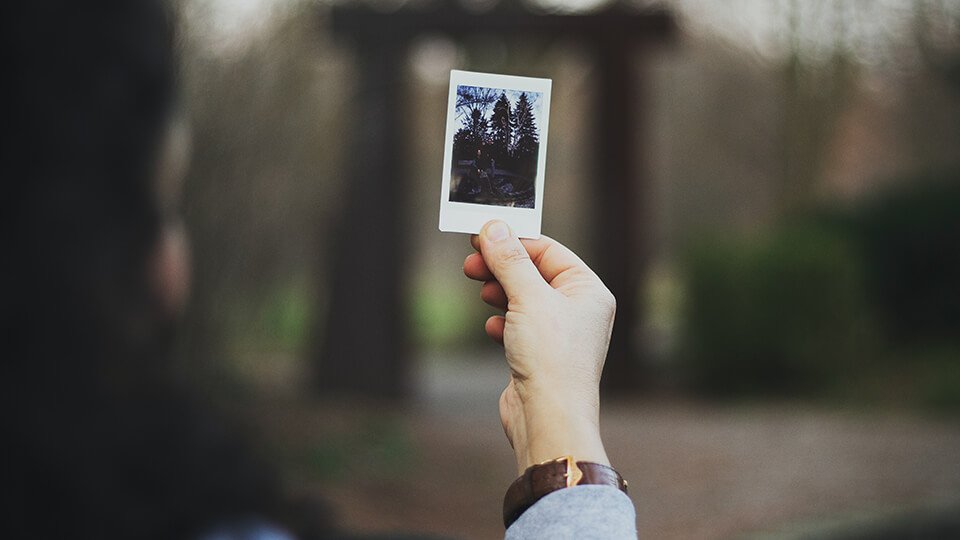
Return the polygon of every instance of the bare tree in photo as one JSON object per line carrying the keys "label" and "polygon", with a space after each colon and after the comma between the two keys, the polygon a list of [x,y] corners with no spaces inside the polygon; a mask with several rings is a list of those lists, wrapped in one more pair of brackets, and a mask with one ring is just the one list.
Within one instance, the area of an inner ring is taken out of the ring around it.
{"label": "bare tree in photo", "polygon": [[486,111],[498,98],[497,89],[480,87],[466,86],[458,86],[457,91],[456,109],[458,114],[472,114],[478,111],[481,115],[485,115]]}

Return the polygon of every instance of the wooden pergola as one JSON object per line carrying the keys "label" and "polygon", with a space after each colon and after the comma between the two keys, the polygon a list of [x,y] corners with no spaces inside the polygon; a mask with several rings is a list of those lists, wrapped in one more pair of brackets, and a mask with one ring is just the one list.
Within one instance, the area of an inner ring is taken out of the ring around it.
{"label": "wooden pergola", "polygon": [[[641,313],[637,310],[641,283],[647,266],[648,246],[643,223],[646,180],[644,154],[636,152],[643,140],[643,92],[640,68],[644,52],[675,35],[675,20],[665,11],[638,11],[616,4],[596,12],[569,15],[534,13],[513,2],[503,1],[492,10],[479,14],[468,12],[457,2],[447,2],[426,10],[404,9],[388,13],[357,5],[333,7],[331,25],[339,38],[350,41],[357,55],[358,74],[354,132],[343,225],[332,259],[331,301],[317,360],[319,386],[327,392],[383,398],[402,398],[408,393],[410,361],[402,286],[406,244],[399,203],[408,187],[401,116],[404,100],[403,73],[410,44],[421,35],[444,35],[458,41],[475,34],[550,40],[574,40],[591,52],[596,67],[595,142],[594,148],[596,199],[596,271],[618,299],[618,313],[603,380],[605,391],[622,392],[637,388],[642,381],[640,349],[633,341]],[[550,74],[530,72],[521,75],[546,76]]]}

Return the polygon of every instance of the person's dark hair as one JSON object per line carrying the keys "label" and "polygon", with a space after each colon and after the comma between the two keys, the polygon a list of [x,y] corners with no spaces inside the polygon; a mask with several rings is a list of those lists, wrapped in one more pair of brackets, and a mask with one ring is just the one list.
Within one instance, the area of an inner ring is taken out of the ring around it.
{"label": "person's dark hair", "polygon": [[4,57],[0,165],[3,182],[3,230],[9,239],[2,269],[4,350],[0,378],[7,457],[4,464],[5,513],[2,537],[56,538],[188,538],[227,520],[249,517],[273,518],[279,498],[275,479],[227,424],[214,415],[175,378],[169,364],[170,326],[148,280],[149,259],[157,245],[162,223],[155,190],[156,163],[173,106],[176,69],[172,12],[161,0],[61,1],[6,1],[0,9],[0,52]]}

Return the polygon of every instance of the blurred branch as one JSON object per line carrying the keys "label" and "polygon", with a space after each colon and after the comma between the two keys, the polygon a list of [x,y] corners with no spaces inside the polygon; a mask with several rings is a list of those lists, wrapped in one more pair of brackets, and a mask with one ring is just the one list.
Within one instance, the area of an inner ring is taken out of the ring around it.
{"label": "blurred branch", "polygon": [[[938,2],[931,0],[914,0],[914,15],[913,34],[921,60],[926,68],[947,84],[955,92],[960,93],[960,9],[949,10],[945,1]],[[941,23],[936,26],[935,21]]]}
{"label": "blurred branch", "polygon": [[[846,44],[847,29],[852,17],[851,11],[843,8],[841,2],[836,2],[832,13],[826,10],[823,2],[817,2],[812,9],[814,16],[806,18],[800,16],[801,4],[796,0],[789,0],[789,7],[787,11],[790,51],[785,69],[784,160],[783,184],[780,193],[780,205],[787,210],[807,204],[813,195],[813,186],[817,181],[826,156],[829,141],[837,120],[848,104],[856,87],[859,76],[858,66],[850,59]],[[808,25],[822,25],[829,14],[833,17],[833,50],[828,64],[823,66],[805,58],[800,37]]]}

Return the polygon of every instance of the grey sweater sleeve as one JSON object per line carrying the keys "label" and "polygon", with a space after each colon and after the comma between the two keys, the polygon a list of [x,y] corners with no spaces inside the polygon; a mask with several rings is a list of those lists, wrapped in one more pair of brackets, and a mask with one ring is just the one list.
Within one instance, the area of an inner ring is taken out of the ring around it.
{"label": "grey sweater sleeve", "polygon": [[555,539],[598,540],[633,540],[637,538],[634,507],[631,498],[613,486],[583,485],[558,490],[548,494],[524,512],[506,531],[505,540]]}

